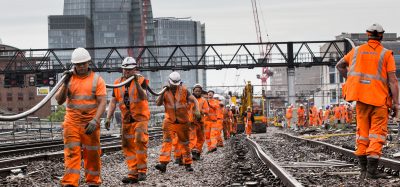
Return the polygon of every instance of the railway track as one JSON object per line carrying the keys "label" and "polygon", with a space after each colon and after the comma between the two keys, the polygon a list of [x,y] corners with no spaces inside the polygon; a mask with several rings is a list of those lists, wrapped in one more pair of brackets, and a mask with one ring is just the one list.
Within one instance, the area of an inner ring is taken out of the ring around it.
{"label": "railway track", "polygon": [[[46,146],[33,147],[21,149],[8,150],[8,153],[25,153],[29,155],[10,158],[5,158],[0,160],[0,176],[6,176],[14,172],[20,172],[25,170],[26,164],[33,161],[44,160],[50,160],[64,157],[64,152],[61,150],[36,154],[28,154],[34,149],[41,149],[45,150],[49,149],[54,150],[55,147],[63,149],[63,143],[59,144]],[[120,137],[107,137],[107,141],[102,141],[101,144],[102,154],[106,153],[113,152],[121,150],[121,142]],[[162,130],[159,129],[155,130],[149,130],[149,139],[154,139],[162,137]]]}
{"label": "railway track", "polygon": [[385,179],[373,180],[368,180],[360,181],[359,174],[358,159],[351,150],[327,143],[298,137],[277,131],[266,136],[262,135],[255,138],[246,140],[249,147],[254,153],[255,157],[259,160],[260,165],[265,165],[273,174],[275,178],[270,178],[269,180],[275,181],[274,186],[338,186],[357,186],[361,185],[372,186],[390,186],[393,184],[400,185],[399,171],[400,169],[400,161],[386,158],[381,158],[379,170],[385,172],[391,175]]}

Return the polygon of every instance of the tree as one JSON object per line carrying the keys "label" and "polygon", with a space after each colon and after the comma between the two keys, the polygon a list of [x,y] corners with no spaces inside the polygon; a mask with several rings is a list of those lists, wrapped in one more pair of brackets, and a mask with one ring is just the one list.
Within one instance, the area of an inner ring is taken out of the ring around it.
{"label": "tree", "polygon": [[49,116],[48,117],[49,120],[55,122],[60,122],[64,121],[64,117],[66,112],[66,110],[65,106],[61,105],[60,104],[57,108],[56,112],[54,112]]}

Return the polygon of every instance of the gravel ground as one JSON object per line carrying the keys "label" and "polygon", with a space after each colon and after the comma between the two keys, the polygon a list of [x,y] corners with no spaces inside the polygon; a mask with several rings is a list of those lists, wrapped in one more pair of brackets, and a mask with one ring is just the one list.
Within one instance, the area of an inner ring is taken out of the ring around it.
{"label": "gravel ground", "polygon": [[[288,130],[282,130],[275,128],[269,128],[267,134],[262,135],[256,139],[266,152],[267,154],[272,156],[275,160],[283,165],[291,166],[298,163],[295,162],[314,162],[336,160],[342,160],[339,154],[333,153],[327,154],[322,147],[309,147],[300,142],[290,141],[281,136],[274,134],[278,132],[284,132]],[[342,167],[305,168],[287,168],[287,171],[293,175],[297,180],[306,186],[361,186],[365,185],[370,186],[400,186],[400,179],[398,178],[372,180],[368,180],[363,183],[359,183],[358,175],[343,174],[346,172],[356,172],[360,169],[355,165],[350,166]],[[332,172],[338,172],[341,174],[332,174]],[[351,162],[346,164],[352,164]]]}
{"label": "gravel ground", "polygon": [[[230,181],[227,173],[232,172],[224,168],[232,162],[225,157],[230,154],[226,150],[230,148],[226,147],[220,148],[215,152],[210,154],[206,153],[202,155],[202,160],[194,162],[193,167],[195,171],[192,173],[186,172],[183,166],[179,166],[172,163],[168,164],[167,172],[163,174],[153,167],[158,163],[158,157],[160,148],[161,148],[159,140],[151,140],[148,151],[148,167],[147,180],[130,186],[226,186],[227,182],[225,181]],[[59,179],[63,175],[64,167],[62,158],[57,160],[32,162],[28,166],[27,171],[27,175],[20,174],[16,175],[12,175],[0,180],[0,186],[29,186],[33,187],[40,186],[60,186]],[[103,182],[102,186],[129,186],[131,185],[123,185],[121,179],[126,175],[127,170],[121,150],[118,152],[110,153],[102,155],[102,174]],[[81,170],[81,184],[84,184],[83,174],[83,170]],[[224,142],[228,145],[230,143]]]}

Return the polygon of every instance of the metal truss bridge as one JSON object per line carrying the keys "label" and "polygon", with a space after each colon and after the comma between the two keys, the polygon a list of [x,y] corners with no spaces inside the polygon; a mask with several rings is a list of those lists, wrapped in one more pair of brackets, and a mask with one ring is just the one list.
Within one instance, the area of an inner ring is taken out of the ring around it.
{"label": "metal truss bridge", "polygon": [[[260,67],[286,67],[290,68],[301,67],[322,66],[326,65],[333,66],[352,48],[347,40],[332,40],[330,41],[308,41],[286,42],[252,43],[198,44],[200,45],[176,45],[142,46],[104,47],[94,48],[87,48],[93,57],[91,67],[94,71],[101,72],[118,72],[123,58],[127,56],[133,56],[139,63],[139,71],[180,70],[203,69],[244,68],[250,69]],[[0,50],[0,74],[30,74],[46,72],[59,73],[71,68],[70,57],[74,48],[59,48],[55,49],[35,49],[13,50]],[[266,54],[259,54],[259,48],[265,48]]]}

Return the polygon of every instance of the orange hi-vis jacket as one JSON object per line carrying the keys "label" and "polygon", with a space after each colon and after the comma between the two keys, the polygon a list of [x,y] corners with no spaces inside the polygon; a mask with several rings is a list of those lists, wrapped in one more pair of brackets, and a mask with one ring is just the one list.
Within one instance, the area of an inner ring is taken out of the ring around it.
{"label": "orange hi-vis jacket", "polygon": [[212,121],[216,121],[217,119],[217,111],[219,108],[219,101],[215,99],[210,99],[208,100],[209,108],[208,119]]}
{"label": "orange hi-vis jacket", "polygon": [[375,106],[382,106],[386,104],[390,101],[389,94],[388,77],[386,73],[396,71],[395,63],[392,51],[384,48],[379,41],[369,40],[368,43],[362,45],[354,48],[344,57],[345,62],[349,64],[349,68],[346,82],[343,88],[344,97],[346,101],[358,101]]}
{"label": "orange hi-vis jacket", "polygon": [[168,90],[164,92],[164,97],[165,117],[164,121],[171,123],[176,123],[176,122],[181,124],[188,123],[189,121],[188,100],[189,94],[188,96],[188,91],[186,87],[180,84],[176,90],[176,92],[174,96],[170,88]]}
{"label": "orange hi-vis jacket", "polygon": [[290,108],[286,110],[286,118],[289,118],[287,119],[292,118],[292,110],[293,112],[292,108]]}
{"label": "orange hi-vis jacket", "polygon": [[97,110],[97,103],[96,96],[106,96],[105,81],[97,74],[91,71],[87,77],[80,77],[76,75],[73,75],[68,85],[68,91],[66,103],[67,103],[65,121],[85,125],[94,118]]}
{"label": "orange hi-vis jacket", "polygon": [[224,118],[224,112],[223,114],[224,110],[224,107],[218,107],[217,112],[217,119],[219,120],[223,120]]}
{"label": "orange hi-vis jacket", "polygon": [[328,120],[330,115],[330,109],[326,109],[324,112],[324,120]]}
{"label": "orange hi-vis jacket", "polygon": [[[207,116],[209,112],[209,108],[207,100],[201,97],[200,98],[196,98],[199,104],[199,109],[202,113],[203,114],[202,116],[202,120],[200,121],[204,122],[205,120],[205,116]],[[193,105],[194,107],[194,104]]]}
{"label": "orange hi-vis jacket", "polygon": [[304,109],[300,108],[297,110],[297,114],[298,118],[303,117],[304,117],[305,111]]}
{"label": "orange hi-vis jacket", "polygon": [[340,107],[338,106],[337,105],[334,109],[334,115],[335,119],[340,119],[341,115]]}
{"label": "orange hi-vis jacket", "polygon": [[[118,88],[114,88],[114,92],[116,100],[118,104],[122,114],[121,116],[126,116],[127,111],[128,112],[130,112],[132,117],[135,121],[148,121],[150,118],[150,111],[148,105],[148,101],[147,99],[143,100],[140,99],[138,95],[138,88],[136,88],[136,85],[134,81],[131,81],[128,92],[129,94],[130,103],[130,107],[129,111],[124,103],[124,94],[126,90],[125,86],[122,86]],[[114,83],[114,84],[118,84],[126,80],[124,79],[126,78],[118,78]],[[145,81],[144,77],[140,76],[138,80],[139,85],[141,85]]]}
{"label": "orange hi-vis jacket", "polygon": [[194,110],[193,112],[194,108],[194,103],[190,103],[186,106],[188,106],[188,115],[189,113],[188,118],[189,118],[189,122],[194,122],[195,117],[194,116]]}

